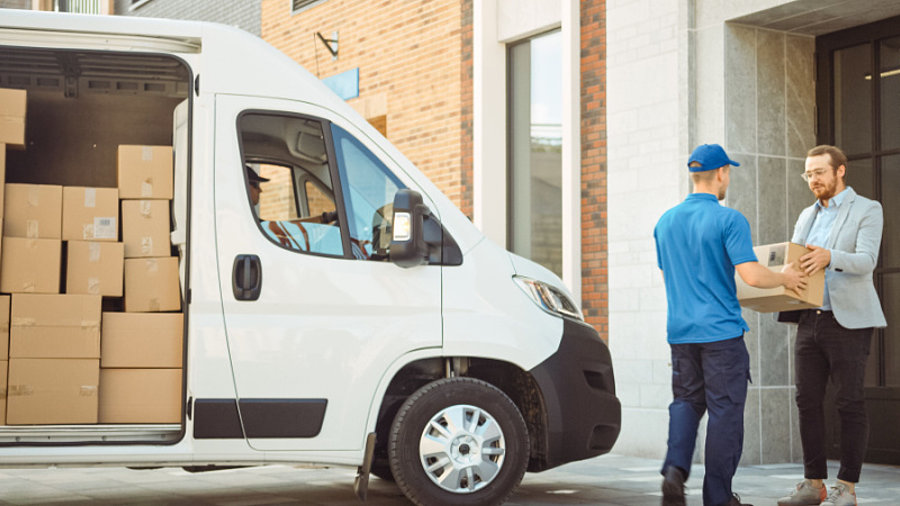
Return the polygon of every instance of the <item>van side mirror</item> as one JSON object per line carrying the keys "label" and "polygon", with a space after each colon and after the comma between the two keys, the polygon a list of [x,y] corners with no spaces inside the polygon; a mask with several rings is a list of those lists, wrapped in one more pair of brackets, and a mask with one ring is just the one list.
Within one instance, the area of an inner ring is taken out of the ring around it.
{"label": "van side mirror", "polygon": [[389,257],[392,262],[402,267],[407,268],[426,263],[428,259],[428,250],[424,235],[424,217],[430,213],[420,193],[409,189],[401,189],[395,195],[393,202],[392,236],[390,244]]}

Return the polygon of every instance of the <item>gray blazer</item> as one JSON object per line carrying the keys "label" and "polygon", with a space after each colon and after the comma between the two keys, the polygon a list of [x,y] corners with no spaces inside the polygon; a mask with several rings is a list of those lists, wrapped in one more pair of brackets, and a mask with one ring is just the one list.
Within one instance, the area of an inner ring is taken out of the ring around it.
{"label": "gray blazer", "polygon": [[[832,271],[827,288],[833,313],[839,324],[846,328],[853,329],[872,327],[886,327],[886,321],[873,282],[873,271],[877,263],[883,228],[883,211],[880,203],[859,195],[849,186],[846,195],[824,246],[831,251],[831,263],[826,269]],[[795,225],[792,242],[805,245],[816,215],[815,203],[802,211]]]}

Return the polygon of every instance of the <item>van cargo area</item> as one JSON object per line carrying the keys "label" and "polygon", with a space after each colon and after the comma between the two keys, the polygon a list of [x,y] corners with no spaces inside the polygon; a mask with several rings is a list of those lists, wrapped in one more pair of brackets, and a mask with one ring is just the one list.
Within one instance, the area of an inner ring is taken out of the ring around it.
{"label": "van cargo area", "polygon": [[[0,47],[0,90],[23,90],[27,96],[23,146],[8,144],[5,148],[5,183],[23,194],[21,202],[6,202],[16,214],[35,206],[51,216],[59,211],[44,209],[49,199],[38,190],[64,188],[60,229],[43,218],[4,216],[11,224],[3,230],[4,292],[12,294],[8,356],[0,354],[0,369],[9,369],[0,392],[6,392],[0,416],[0,443],[29,444],[82,444],[128,442],[166,443],[183,437],[184,381],[182,354],[187,317],[181,314],[185,280],[169,278],[165,307],[142,272],[158,271],[163,262],[176,262],[172,276],[184,259],[184,245],[170,240],[169,234],[186,224],[184,205],[151,193],[138,195],[115,191],[124,183],[120,174],[124,145],[139,155],[161,147],[168,151],[152,153],[168,172],[167,190],[171,193],[173,173],[174,116],[180,103],[185,115],[191,88],[191,72],[181,60],[165,55],[54,49]],[[138,227],[127,223],[120,208],[150,209],[150,204],[166,211],[156,229],[163,228],[162,240],[156,235],[152,256]],[[77,294],[95,299],[89,315],[78,314],[80,329],[67,331],[61,319],[66,305],[76,301]],[[38,284],[17,277],[28,270],[16,266],[25,261],[42,263],[29,268],[56,275]],[[103,324],[103,332],[110,336],[106,364],[99,345],[101,330],[99,310],[115,326]],[[41,328],[39,317],[28,314],[28,304],[54,308]],[[37,241],[44,241],[53,253],[38,256]],[[158,334],[149,339],[136,335],[142,327]],[[146,249],[122,243],[129,234]],[[137,276],[131,287],[124,280],[130,270]],[[76,350],[71,343],[77,337],[82,345]],[[149,176],[136,184],[154,184]],[[150,401],[132,407],[136,398]],[[60,336],[50,340],[49,327]],[[152,361],[158,355],[166,357],[162,363]],[[157,340],[161,327],[166,338]]]}

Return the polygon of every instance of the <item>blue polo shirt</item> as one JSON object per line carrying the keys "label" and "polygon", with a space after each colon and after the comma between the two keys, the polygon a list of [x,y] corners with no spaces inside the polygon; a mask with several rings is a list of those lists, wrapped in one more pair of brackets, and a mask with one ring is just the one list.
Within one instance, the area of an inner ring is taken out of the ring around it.
{"label": "blue polo shirt", "polygon": [[749,328],[741,315],[741,309],[736,296],[734,265],[757,260],[753,251],[749,224],[744,216],[737,211],[720,205],[716,196],[706,193],[692,193],[680,204],[669,210],[660,218],[654,230],[658,265],[664,274],[668,307],[667,326],[668,342],[673,344],[686,343],[706,343],[739,337]]}

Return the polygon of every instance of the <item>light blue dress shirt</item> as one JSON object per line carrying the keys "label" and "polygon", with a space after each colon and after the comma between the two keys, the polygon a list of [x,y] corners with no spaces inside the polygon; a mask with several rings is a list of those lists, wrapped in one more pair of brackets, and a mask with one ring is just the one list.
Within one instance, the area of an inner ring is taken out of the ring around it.
{"label": "light blue dress shirt", "polygon": [[[824,248],[842,203],[846,196],[846,188],[829,200],[828,207],[823,207],[818,199],[815,204],[817,213],[807,238],[807,243]],[[826,310],[831,310],[829,294],[827,289],[830,278],[833,274],[832,270],[828,269],[828,265],[825,270],[825,289],[821,309]]]}

